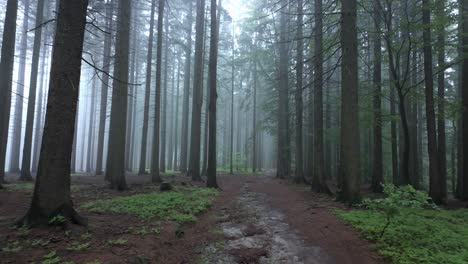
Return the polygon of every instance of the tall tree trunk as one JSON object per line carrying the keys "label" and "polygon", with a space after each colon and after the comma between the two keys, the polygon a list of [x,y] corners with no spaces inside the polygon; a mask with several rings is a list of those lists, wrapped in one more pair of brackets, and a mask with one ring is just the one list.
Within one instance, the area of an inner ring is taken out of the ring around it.
{"label": "tall tree trunk", "polygon": [[[282,179],[290,177],[291,159],[290,155],[291,151],[290,147],[289,124],[289,84],[288,67],[289,63],[287,45],[288,38],[287,23],[287,11],[282,10],[280,16],[280,33],[279,31],[280,38],[278,46],[279,46],[279,83],[278,118],[278,147],[277,177]],[[284,0],[280,2],[283,9],[287,9],[288,5],[288,0]]]}
{"label": "tall tree trunk", "polygon": [[356,203],[360,198],[360,158],[358,154],[360,151],[358,105],[358,68],[357,35],[357,5],[356,0],[343,0],[342,3],[341,40],[343,53],[342,70],[342,102],[341,135],[341,142],[342,146],[341,153],[341,189],[339,195],[339,199],[348,203]]}
{"label": "tall tree trunk", "polygon": [[463,111],[462,116],[461,138],[461,142],[458,144],[463,146],[461,150],[459,162],[461,163],[461,174],[458,176],[462,178],[461,186],[462,184],[461,196],[464,200],[468,200],[468,169],[466,164],[468,164],[468,97],[468,59],[465,54],[468,54],[468,0],[461,0],[462,20],[462,47],[463,61],[461,69],[461,90]]}
{"label": "tall tree trunk", "polygon": [[433,81],[433,67],[431,39],[431,24],[430,5],[429,0],[422,0],[423,23],[424,27],[423,33],[424,51],[424,62],[425,88],[425,95],[427,128],[428,144],[429,166],[429,178],[430,182],[429,187],[429,194],[435,203],[442,203],[446,201],[440,176],[439,159],[437,145],[436,124],[435,119]]}
{"label": "tall tree trunk", "polygon": [[438,19],[443,22],[439,27],[437,31],[437,48],[439,72],[437,76],[438,100],[437,99],[438,107],[437,133],[438,153],[439,157],[440,183],[444,198],[447,196],[447,162],[446,147],[445,108],[445,70],[443,69],[445,66],[445,19],[445,0],[437,0],[436,5]]}
{"label": "tall tree trunk", "polygon": [[173,167],[173,171],[177,171],[179,167],[178,164],[179,164],[179,160],[178,156],[179,156],[178,150],[179,146],[179,114],[180,86],[180,61],[178,62],[177,77],[177,85],[176,98],[175,115],[174,120],[175,118],[175,129],[173,133],[175,133],[174,146]]}
{"label": "tall tree trunk", "polygon": [[116,44],[115,51],[115,56],[114,77],[117,78],[113,81],[112,92],[112,100],[110,120],[109,131],[108,156],[107,154],[106,177],[110,180],[111,188],[121,191],[127,189],[125,174],[125,158],[127,109],[129,64],[130,27],[131,21],[131,0],[119,0],[119,9]]}
{"label": "tall tree trunk", "polygon": [[197,0],[196,38],[195,43],[196,48],[195,53],[195,66],[193,90],[192,117],[190,153],[190,158],[188,174],[192,179],[197,181],[201,180],[200,171],[200,155],[201,121],[201,113],[203,101],[203,92],[202,88],[203,84],[203,53],[204,35],[205,13],[205,0]]}
{"label": "tall tree trunk", "polygon": [[18,4],[18,0],[8,0],[6,9],[7,9],[4,22],[0,67],[0,184],[4,182],[7,144],[9,128],[9,126],[12,85],[12,80],[14,61],[15,50],[16,24]]}
{"label": "tall tree trunk", "polygon": [[[129,83],[132,84],[129,88],[128,97],[128,108],[126,120],[126,135],[125,158],[125,171],[131,172],[132,170],[131,161],[133,157],[131,155],[131,143],[133,136],[132,132],[134,124],[133,123],[134,94],[136,89],[134,83],[135,85],[135,72],[137,61],[137,50],[138,36],[135,24],[131,29],[132,33],[130,45],[132,51],[130,61],[131,64],[129,72]],[[137,11],[138,7],[136,0],[132,7],[132,17],[138,17]]]}
{"label": "tall tree trunk", "polygon": [[232,59],[231,80],[231,105],[230,109],[231,113],[230,118],[230,158],[230,174],[233,175],[233,167],[234,145],[234,104],[235,76],[235,25],[233,20],[232,33]]}
{"label": "tall tree trunk", "polygon": [[303,19],[304,15],[303,4],[303,0],[298,0],[297,19],[297,53],[296,76],[297,81],[296,88],[295,98],[296,110],[296,162],[295,183],[301,183],[305,182],[303,170],[304,166],[303,161],[303,100],[302,96],[303,92],[304,52],[303,27]]}
{"label": "tall tree trunk", "polygon": [[[253,89],[253,106],[252,113],[253,111],[252,122],[252,172],[256,174],[257,168],[257,132],[258,134],[257,127],[257,100],[258,86],[257,57],[255,54],[253,60],[253,78],[254,82]],[[254,40],[255,44],[254,45],[254,49],[256,49],[257,44],[257,40]],[[254,50],[254,53],[256,53],[256,50]]]}
{"label": "tall tree trunk", "polygon": [[390,104],[391,126],[391,153],[392,159],[391,157],[392,167],[392,178],[393,184],[398,185],[400,181],[399,177],[398,162],[398,145],[397,128],[397,124],[395,119],[397,116],[395,104],[396,100],[396,95],[394,85],[395,80],[390,72],[390,76],[391,81],[390,86]]}
{"label": "tall tree trunk", "polygon": [[171,58],[170,59],[169,44],[168,38],[169,36],[169,14],[166,14],[165,21],[165,38],[164,36],[165,41],[164,48],[165,46],[164,55],[165,59],[164,70],[164,84],[162,94],[161,123],[160,149],[160,171],[164,173],[166,170],[166,145],[167,123],[167,108],[168,102],[167,103],[168,86],[169,88],[168,81],[168,75],[169,70],[168,70]]}
{"label": "tall tree trunk", "polygon": [[151,168],[152,182],[155,183],[161,182],[159,163],[159,155],[160,151],[159,146],[160,133],[161,103],[161,94],[162,60],[163,31],[164,10],[165,0],[159,0],[158,9],[158,23],[157,28],[158,32],[157,43],[157,50],[156,73],[155,100],[155,112],[154,117],[155,119],[154,124],[152,154],[152,163]]}
{"label": "tall tree trunk", "polygon": [[94,131],[95,121],[94,116],[95,118],[95,102],[97,86],[97,77],[94,77],[93,80],[91,96],[91,109],[89,118],[88,139],[88,146],[86,168],[86,173],[90,173],[92,169],[92,159],[94,147],[93,146]]}
{"label": "tall tree trunk", "polygon": [[187,172],[188,151],[189,137],[188,135],[189,127],[190,90],[192,51],[192,35],[193,13],[193,0],[189,0],[189,11],[186,23],[187,35],[185,54],[184,81],[184,93],[182,115],[181,147],[180,165],[179,170],[182,172]]}
{"label": "tall tree trunk", "polygon": [[314,104],[315,108],[314,115],[314,157],[314,171],[312,185],[312,189],[317,192],[331,193],[327,185],[325,175],[323,169],[324,160],[323,137],[323,30],[322,7],[322,0],[315,0],[315,61],[314,66],[315,70],[314,79]]}
{"label": "tall tree trunk", "polygon": [[151,12],[150,19],[150,24],[148,44],[148,49],[146,67],[145,95],[144,100],[143,126],[142,130],[141,147],[139,169],[139,175],[143,175],[146,174],[146,168],[147,144],[148,138],[149,116],[149,109],[151,90],[152,66],[153,52],[154,30],[156,0],[152,0]]}
{"label": "tall tree trunk", "polygon": [[[106,29],[108,32],[105,37],[104,42],[104,48],[103,63],[102,67],[104,74],[102,77],[101,95],[100,102],[99,125],[96,165],[96,175],[103,175],[103,160],[105,133],[107,110],[109,82],[109,77],[108,73],[110,72],[112,42],[113,22],[113,0],[106,4]],[[108,181],[111,179],[107,179]]]}
{"label": "tall tree trunk", "polygon": [[[31,67],[31,73],[28,103],[25,134],[24,139],[22,162],[21,172],[20,176],[20,180],[25,181],[32,181],[31,170],[32,147],[33,131],[33,126],[35,121],[38,122],[38,119],[35,120],[35,111],[37,83],[39,63],[39,59],[40,55],[42,34],[42,27],[38,27],[35,31],[32,62]],[[43,21],[44,0],[38,0],[37,4],[37,8],[35,25],[37,26],[41,25]]]}
{"label": "tall tree trunk", "polygon": [[372,163],[373,164],[372,181],[371,190],[374,192],[379,193],[383,191],[384,176],[383,173],[383,154],[382,131],[381,101],[382,91],[382,58],[381,27],[381,14],[379,5],[376,0],[374,4],[374,45],[373,49],[374,55],[373,81],[374,89],[373,97],[374,119],[373,127],[374,137],[374,143]]}
{"label": "tall tree trunk", "polygon": [[19,65],[18,74],[18,79],[16,93],[16,99],[14,119],[13,135],[13,139],[11,151],[10,167],[10,171],[14,173],[20,173],[20,158],[21,140],[22,132],[23,110],[24,87],[26,86],[25,78],[26,64],[27,60],[28,40],[27,35],[29,27],[30,0],[24,0],[24,11],[22,28],[20,44]]}
{"label": "tall tree trunk", "polygon": [[209,102],[209,147],[208,156],[207,183],[207,187],[212,188],[218,188],[216,173],[217,166],[216,147],[217,134],[216,129],[217,120],[216,119],[217,109],[216,105],[217,101],[217,71],[218,49],[218,37],[217,8],[216,0],[211,0],[211,32],[210,47],[209,70],[210,93]]}
{"label": "tall tree trunk", "polygon": [[[170,100],[170,105],[166,108],[171,109],[171,111],[170,115],[168,115],[170,125],[169,128],[169,144],[167,150],[167,160],[168,162],[167,167],[169,170],[173,170],[173,164],[174,136],[175,131],[174,130],[175,110],[174,108],[176,99],[174,95],[175,95],[176,83],[175,85],[176,78],[175,74],[176,76],[177,69],[175,65],[172,68],[172,78],[171,82],[172,98],[174,100]],[[176,63],[175,59],[173,63]]]}
{"label": "tall tree trunk", "polygon": [[82,53],[88,1],[84,0],[69,1],[61,0],[58,9],[57,24],[52,59],[47,111],[38,172],[31,205],[26,215],[18,224],[29,226],[39,224],[47,224],[51,218],[60,215],[77,224],[86,224],[85,219],[81,218],[74,210],[70,195],[70,167],[73,137],[75,130],[75,121],[79,91],[80,80],[81,58]]}

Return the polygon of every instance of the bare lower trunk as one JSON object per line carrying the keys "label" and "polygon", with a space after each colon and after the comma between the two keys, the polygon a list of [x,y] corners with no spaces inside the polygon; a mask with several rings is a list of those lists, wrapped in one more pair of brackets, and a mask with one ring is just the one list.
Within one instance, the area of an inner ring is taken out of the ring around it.
{"label": "bare lower trunk", "polygon": [[127,189],[125,174],[125,157],[126,135],[126,123],[128,99],[128,86],[130,33],[131,13],[131,0],[120,0],[119,5],[119,9],[116,46],[115,51],[115,58],[114,75],[116,79],[113,81],[112,92],[112,100],[109,129],[109,138],[106,171],[106,178],[110,179],[111,188],[121,191]]}
{"label": "bare lower trunk", "polygon": [[47,111],[38,172],[32,202],[27,214],[18,224],[28,226],[41,224],[47,224],[52,217],[60,215],[77,224],[86,224],[86,220],[80,217],[74,210],[70,195],[70,165],[78,97],[80,80],[81,58],[88,0],[81,0],[71,1],[61,0],[59,5],[57,23],[57,27],[54,44]]}

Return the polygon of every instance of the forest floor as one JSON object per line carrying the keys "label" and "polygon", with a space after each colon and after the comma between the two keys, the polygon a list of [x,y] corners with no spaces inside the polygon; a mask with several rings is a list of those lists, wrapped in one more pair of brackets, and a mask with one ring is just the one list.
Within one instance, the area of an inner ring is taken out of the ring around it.
{"label": "forest floor", "polygon": [[[135,216],[111,213],[93,212],[84,208],[84,204],[99,200],[108,200],[116,197],[159,192],[159,187],[149,184],[149,177],[128,176],[130,191],[120,192],[109,190],[101,177],[87,176],[72,176],[73,200],[78,211],[89,220],[88,228],[69,226],[65,229],[59,226],[35,229],[16,229],[11,226],[14,220],[22,216],[28,208],[32,194],[32,184],[12,184],[0,192],[0,263],[178,263],[295,263],[320,264],[337,263],[341,264],[352,263],[366,264],[375,263],[385,263],[378,255],[373,245],[361,238],[358,232],[338,219],[333,210],[343,207],[333,201],[331,197],[314,194],[306,186],[293,184],[264,175],[223,175],[218,178],[221,189],[208,210],[197,217],[196,221],[184,223],[158,219],[142,219]],[[187,181],[183,176],[165,176],[165,180],[176,186],[200,185]]]}

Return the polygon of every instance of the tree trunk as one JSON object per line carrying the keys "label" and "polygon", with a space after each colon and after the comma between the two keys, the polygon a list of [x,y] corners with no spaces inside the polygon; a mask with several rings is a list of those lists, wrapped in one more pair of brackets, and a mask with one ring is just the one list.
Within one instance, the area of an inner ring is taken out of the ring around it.
{"label": "tree trunk", "polygon": [[339,193],[339,200],[349,203],[356,203],[360,198],[360,158],[358,154],[360,153],[359,126],[359,119],[358,115],[359,111],[358,102],[358,68],[357,35],[357,5],[356,0],[344,0],[342,3],[341,41],[342,45],[342,102],[341,135],[341,142],[342,146],[341,153],[341,189]]}
{"label": "tree trunk", "polygon": [[81,58],[82,53],[88,0],[69,1],[61,0],[59,4],[57,23],[52,59],[47,111],[38,172],[31,205],[26,215],[18,224],[27,226],[47,224],[52,217],[60,215],[77,224],[86,224],[85,219],[81,218],[74,210],[70,195],[70,167],[73,137],[75,130],[75,121],[79,91],[80,80]]}
{"label": "tree trunk", "polygon": [[175,127],[174,134],[175,132],[174,146],[173,167],[173,171],[177,171],[179,167],[178,164],[179,164],[179,160],[178,156],[179,156],[178,150],[179,146],[179,112],[180,86],[180,62],[178,63],[177,76],[177,85],[176,98],[175,115],[174,120],[175,118]]}
{"label": "tree trunk", "polygon": [[[280,34],[279,47],[279,84],[278,117],[278,148],[277,177],[283,179],[288,178],[290,175],[291,161],[290,152],[291,154],[289,136],[289,88],[288,67],[289,63],[287,45],[288,40],[287,21],[287,11],[282,10],[280,16],[280,29],[279,36]],[[287,9],[288,4],[288,0],[284,0],[280,2],[283,9]]]}
{"label": "tree trunk", "polygon": [[144,100],[143,126],[142,130],[141,147],[139,170],[138,174],[143,175],[147,173],[146,170],[147,142],[148,138],[149,116],[149,108],[151,92],[152,64],[153,54],[154,28],[155,14],[156,0],[152,0],[149,35],[148,44],[148,49],[146,67],[145,95]]}
{"label": "tree trunk", "polygon": [[164,70],[164,84],[162,93],[161,122],[160,150],[160,171],[164,173],[166,170],[166,145],[167,123],[167,108],[168,103],[167,100],[168,86],[169,88],[168,81],[168,70],[170,62],[169,41],[168,42],[169,32],[169,19],[168,21],[169,16],[167,13],[165,19],[166,20],[165,25],[165,38],[164,36],[165,42],[164,46],[165,48],[164,55],[165,59]]}
{"label": "tree trunk", "polygon": [[194,181],[201,181],[200,170],[200,149],[201,127],[201,113],[203,101],[203,92],[202,88],[203,84],[203,54],[204,34],[205,12],[205,0],[197,0],[196,38],[195,47],[196,45],[195,55],[195,66],[193,90],[192,117],[190,153],[190,158],[188,174]]}
{"label": "tree trunk", "polygon": [[231,103],[230,112],[231,110],[230,119],[230,131],[231,129],[230,136],[230,174],[233,175],[233,167],[234,145],[234,101],[235,93],[234,95],[235,85],[235,32],[235,25],[233,20],[232,33],[232,56],[231,83]]}
{"label": "tree trunk", "polygon": [[3,37],[0,65],[0,141],[0,183],[4,182],[7,144],[9,128],[9,126],[12,85],[12,80],[14,61],[15,50],[16,24],[18,4],[18,0],[8,0],[7,5],[7,9],[4,22]]}
{"label": "tree trunk", "polygon": [[373,166],[371,190],[376,193],[381,193],[383,190],[384,177],[383,172],[383,154],[382,131],[382,111],[381,107],[382,85],[382,55],[381,32],[380,34],[381,26],[381,12],[378,3],[374,3],[374,31],[375,29],[374,37],[374,45],[373,49],[374,55],[373,83],[374,87],[373,99],[374,117],[373,129],[374,135],[374,145],[372,162]]}
{"label": "tree trunk", "polygon": [[431,40],[431,26],[430,7],[429,0],[422,0],[423,23],[424,27],[423,33],[424,51],[424,62],[425,88],[425,95],[427,128],[428,144],[429,166],[429,178],[430,182],[429,187],[430,188],[429,193],[434,202],[439,204],[446,201],[440,176],[439,159],[437,147],[437,141],[436,128],[434,104],[433,83],[433,72],[432,65],[433,67]]}
{"label": "tree trunk", "polygon": [[322,6],[322,0],[315,0],[315,56],[314,93],[314,104],[315,108],[314,115],[314,170],[312,185],[313,190],[320,193],[331,193],[327,185],[324,170],[323,172],[324,158],[323,135],[323,56],[323,29]]}
{"label": "tree trunk", "polygon": [[[39,63],[39,59],[40,55],[42,34],[42,27],[38,27],[35,31],[32,62],[31,67],[31,73],[27,112],[26,125],[24,140],[22,162],[21,172],[20,176],[20,180],[25,181],[32,181],[31,168],[32,148],[33,130],[34,122],[39,120],[35,120],[35,111],[37,83]],[[38,26],[42,24],[43,20],[44,0],[38,0],[37,4],[37,8],[35,25]]]}
{"label": "tree trunk", "polygon": [[297,81],[296,88],[295,98],[296,108],[296,162],[295,183],[301,183],[305,182],[303,170],[304,166],[303,165],[303,100],[302,96],[303,92],[304,53],[303,28],[303,19],[304,15],[303,4],[303,0],[298,0],[297,19],[297,53],[296,76]]}
{"label": "tree trunk", "polygon": [[[468,58],[465,56],[463,60],[461,71],[461,85],[462,103],[463,109],[462,118],[461,137],[461,141],[463,141],[458,144],[463,146],[461,150],[460,157],[459,161],[461,161],[461,172],[460,177],[462,177],[462,187],[461,196],[464,200],[468,200],[468,169],[466,164],[468,164],[468,98]],[[462,20],[462,54],[468,54],[468,0],[461,0]]]}
{"label": "tree trunk", "polygon": [[16,93],[16,99],[14,119],[13,135],[13,139],[11,151],[10,172],[16,173],[20,173],[20,157],[21,141],[22,131],[23,111],[23,107],[24,89],[26,85],[25,78],[26,65],[27,61],[28,41],[27,35],[29,27],[30,0],[24,0],[24,15],[21,35],[20,46],[18,77]]}
{"label": "tree trunk", "polygon": [[91,99],[91,109],[89,118],[88,139],[88,146],[86,168],[86,173],[90,173],[92,169],[92,154],[94,149],[93,144],[94,132],[95,118],[94,120],[96,110],[95,109],[95,102],[97,86],[97,77],[93,77],[93,82],[91,96],[90,101]]}
{"label": "tree trunk", "polygon": [[158,32],[157,45],[156,77],[155,96],[155,112],[154,116],[155,120],[154,123],[152,155],[152,163],[151,168],[152,182],[155,183],[161,182],[159,163],[159,155],[160,151],[159,146],[160,132],[161,104],[161,94],[162,60],[163,31],[164,10],[165,0],[159,0],[158,11],[158,23],[157,28]]}
{"label": "tree trunk", "polygon": [[437,104],[438,102],[437,139],[439,160],[439,164],[440,182],[444,198],[447,196],[447,165],[446,146],[445,109],[445,70],[442,69],[445,67],[445,26],[444,28],[445,20],[445,0],[437,0],[436,5],[437,5],[436,10],[439,20],[444,22],[437,31],[437,39],[438,67],[440,72],[438,73],[437,78],[438,97]]}
{"label": "tree trunk", "polygon": [[114,77],[117,78],[113,81],[112,92],[112,99],[110,119],[109,130],[109,138],[106,171],[106,177],[110,180],[111,188],[121,191],[127,189],[125,174],[125,157],[126,135],[126,123],[128,99],[128,94],[129,56],[131,13],[131,0],[119,0],[119,9],[116,44],[115,51]]}
{"label": "tree trunk", "polygon": [[217,138],[216,127],[217,122],[216,118],[217,110],[217,71],[218,49],[218,38],[217,7],[216,0],[211,0],[211,31],[210,48],[209,71],[210,92],[209,103],[209,147],[208,156],[207,183],[207,187],[212,188],[218,188],[216,173],[217,166],[216,147],[216,142]]}
{"label": "tree trunk", "polygon": [[187,31],[187,40],[185,54],[184,81],[184,93],[182,114],[183,114],[182,120],[181,143],[181,150],[180,165],[179,170],[184,173],[187,172],[188,150],[189,139],[188,136],[189,126],[190,90],[191,70],[192,42],[192,35],[193,13],[193,0],[189,0],[189,10],[186,27]]}
{"label": "tree trunk", "polygon": [[[113,0],[106,4],[106,28],[108,32],[105,37],[104,42],[104,48],[103,63],[102,68],[105,73],[102,78],[101,94],[99,119],[98,138],[97,154],[96,163],[96,175],[103,175],[103,160],[105,133],[107,110],[109,82],[109,75],[111,63],[111,58],[113,23]],[[111,179],[107,179],[108,181]]]}

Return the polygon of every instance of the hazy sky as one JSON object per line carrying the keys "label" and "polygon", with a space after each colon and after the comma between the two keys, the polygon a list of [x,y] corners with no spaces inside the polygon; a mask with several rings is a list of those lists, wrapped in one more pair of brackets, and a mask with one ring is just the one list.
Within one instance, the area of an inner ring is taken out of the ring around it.
{"label": "hazy sky", "polygon": [[224,6],[228,11],[231,16],[232,17],[233,17],[235,21],[237,21],[243,17],[248,10],[248,8],[245,2],[247,1],[243,0],[227,0],[226,3],[223,4]]}

